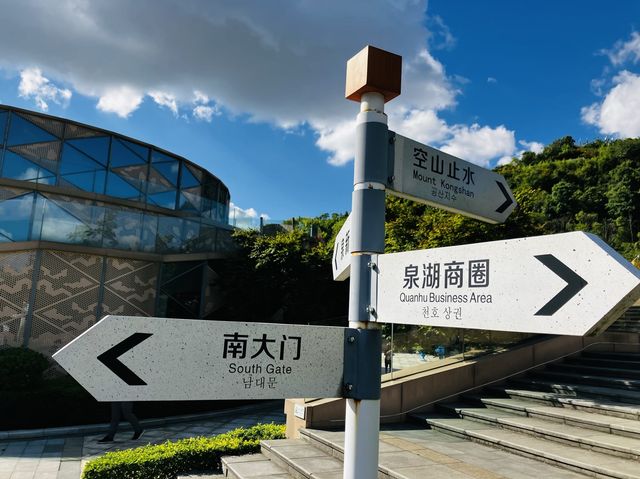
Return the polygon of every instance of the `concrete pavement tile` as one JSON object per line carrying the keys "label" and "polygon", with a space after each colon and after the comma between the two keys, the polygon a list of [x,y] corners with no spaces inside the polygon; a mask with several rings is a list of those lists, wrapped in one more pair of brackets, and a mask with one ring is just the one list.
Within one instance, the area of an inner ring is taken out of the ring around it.
{"label": "concrete pavement tile", "polygon": [[284,455],[285,457],[293,459],[299,458],[314,457],[325,457],[328,455],[319,449],[307,444],[300,444],[296,445],[287,445],[279,446],[279,445],[272,447],[272,450],[278,454]]}
{"label": "concrete pavement tile", "polygon": [[332,457],[312,457],[310,458],[300,458],[290,461],[294,464],[296,468],[301,470],[307,474],[312,474],[318,472],[337,471],[343,468],[342,462]]}
{"label": "concrete pavement tile", "polygon": [[429,477],[444,477],[448,479],[472,479],[473,476],[470,476],[462,472],[452,470],[443,465],[430,465],[428,466],[398,468],[394,470],[394,476],[400,479],[423,479]]}
{"label": "concrete pavement tile", "polygon": [[285,474],[284,470],[269,460],[266,459],[262,461],[257,461],[237,462],[232,465],[232,470],[241,477],[252,478],[250,477],[259,478],[274,474]]}
{"label": "concrete pavement tile", "polygon": [[437,464],[447,464],[452,463],[459,462],[459,459],[445,454],[440,453],[430,449],[423,448],[412,452],[431,461]]}
{"label": "concrete pavement tile", "polygon": [[9,479],[34,479],[34,477],[35,471],[16,471],[11,474],[11,475]]}
{"label": "concrete pavement tile", "polygon": [[448,464],[447,463],[447,467],[456,471],[461,472],[475,479],[504,479],[504,476],[492,471],[479,466],[462,462],[457,462]]}
{"label": "concrete pavement tile", "polygon": [[392,437],[382,441],[385,443],[390,444],[399,448],[406,451],[414,451],[422,448],[423,446],[414,442],[402,438]]}
{"label": "concrete pavement tile", "polygon": [[433,462],[426,458],[408,451],[397,452],[383,453],[379,454],[379,465],[384,468],[392,470],[397,467],[411,467],[428,466],[433,465]]}

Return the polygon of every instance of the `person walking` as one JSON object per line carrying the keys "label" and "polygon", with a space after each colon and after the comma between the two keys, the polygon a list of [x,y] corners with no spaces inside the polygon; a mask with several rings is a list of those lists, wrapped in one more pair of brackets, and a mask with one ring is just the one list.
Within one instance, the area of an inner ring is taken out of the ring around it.
{"label": "person walking", "polygon": [[108,434],[98,441],[100,443],[106,443],[113,442],[120,422],[123,417],[133,426],[134,433],[131,440],[136,440],[140,438],[144,431],[137,418],[133,413],[133,403],[129,401],[125,402],[111,402],[111,419]]}

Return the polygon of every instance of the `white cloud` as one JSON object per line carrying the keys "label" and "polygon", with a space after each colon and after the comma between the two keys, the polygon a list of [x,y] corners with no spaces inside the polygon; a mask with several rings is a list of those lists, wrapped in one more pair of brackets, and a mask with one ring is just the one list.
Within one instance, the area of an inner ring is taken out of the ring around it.
{"label": "white cloud", "polygon": [[229,220],[232,225],[237,227],[246,228],[251,227],[256,228],[260,226],[260,218],[266,220],[270,219],[269,215],[262,213],[259,214],[254,208],[250,208],[244,209],[239,207],[232,202],[231,201],[230,206]]}
{"label": "white cloud", "polygon": [[[124,117],[132,115],[147,96],[176,114],[182,109],[196,120],[209,121],[221,112],[254,122],[266,122],[288,131],[307,125],[316,132],[316,146],[326,152],[331,165],[346,164],[354,155],[350,129],[358,109],[344,100],[344,76],[346,61],[367,44],[376,45],[403,56],[402,95],[386,106],[392,129],[423,141],[448,142],[456,149],[465,126],[449,125],[439,117],[441,111],[454,108],[465,78],[449,74],[429,49],[451,48],[456,40],[440,18],[426,16],[427,0],[328,0],[321,2],[253,2],[249,0],[170,0],[159,2],[151,0],[95,2],[76,0],[43,3],[38,0],[20,0],[3,9],[3,27],[0,31],[0,45],[11,45],[0,57],[0,68],[13,69],[36,64],[41,70],[61,79],[82,95],[97,98],[97,109]],[[38,37],[23,34],[26,29],[38,31]],[[477,161],[486,162],[488,153],[483,153]]]}
{"label": "white cloud", "polygon": [[169,93],[164,92],[160,91],[150,91],[148,94],[154,101],[157,104],[162,107],[167,107],[172,111],[174,115],[178,116],[178,107],[177,102],[175,96]]}
{"label": "white cloud", "polygon": [[501,125],[495,128],[474,124],[470,126],[462,125],[454,125],[451,129],[452,137],[442,146],[442,150],[452,155],[479,165],[485,167],[490,165],[491,160],[499,157],[501,162],[515,153],[515,136],[514,132]]}
{"label": "white cloud", "polygon": [[210,102],[210,98],[205,94],[200,91],[196,90],[192,93],[194,94],[193,101],[194,106],[192,112],[193,115],[196,119],[201,120],[208,122],[211,122],[214,115],[220,115],[221,113],[215,104],[211,105]]}
{"label": "white cloud", "polygon": [[346,164],[354,158],[355,152],[355,142],[354,133],[356,126],[355,119],[340,122],[331,126],[319,123],[314,124],[313,127],[317,133],[316,146],[330,155],[328,161],[331,165],[338,166]]}
{"label": "white cloud", "polygon": [[581,109],[582,120],[586,123],[596,126],[601,133],[618,137],[635,137],[640,136],[640,100],[640,76],[625,70],[616,75],[613,80],[614,87],[606,94],[603,100]]}
{"label": "white cloud", "polygon": [[630,59],[634,64],[640,61],[640,33],[636,31],[631,33],[631,37],[627,42],[618,41],[611,50],[603,50],[602,53],[606,54],[611,62],[615,66],[621,66]]}
{"label": "white cloud", "polygon": [[[521,152],[530,151],[537,154],[541,153],[543,150],[545,145],[542,143],[534,141],[528,142],[524,140],[520,140],[518,143],[525,148]],[[520,153],[519,157],[522,154]]]}
{"label": "white cloud", "polygon": [[493,84],[497,83],[497,79],[493,77],[488,77],[487,79],[487,83]]}
{"label": "white cloud", "polygon": [[126,118],[139,107],[143,99],[143,94],[137,89],[125,85],[114,88],[107,89],[99,99],[97,107],[101,111],[114,113],[121,117]]}
{"label": "white cloud", "polygon": [[20,82],[18,88],[19,96],[26,99],[34,99],[38,108],[43,111],[48,111],[48,105],[47,101],[51,101],[64,107],[68,106],[73,93],[68,89],[63,89],[56,86],[47,78],[42,75],[42,71],[36,67],[23,69],[20,73]]}

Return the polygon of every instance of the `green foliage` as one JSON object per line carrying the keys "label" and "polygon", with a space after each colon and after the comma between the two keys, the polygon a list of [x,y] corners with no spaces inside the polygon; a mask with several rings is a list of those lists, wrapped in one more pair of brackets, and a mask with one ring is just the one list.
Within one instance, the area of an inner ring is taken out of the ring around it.
{"label": "green foliage", "polygon": [[234,238],[239,247],[239,255],[224,266],[226,270],[220,272],[225,282],[223,286],[226,307],[216,313],[221,319],[243,321],[338,324],[346,312],[348,297],[348,282],[333,282],[331,263],[333,252],[333,240],[346,219],[346,215],[330,214],[314,218],[299,218],[288,229],[270,234],[261,234],[255,230],[236,230]]}
{"label": "green foliage", "polygon": [[259,424],[247,429],[241,428],[212,437],[196,437],[155,445],[149,445],[106,454],[88,462],[83,470],[82,479],[172,479],[181,474],[204,470],[221,470],[221,457],[225,455],[237,455],[258,452],[260,440],[284,439],[285,425]]}
{"label": "green foliage", "polygon": [[0,379],[0,390],[25,390],[33,388],[42,381],[42,375],[49,366],[49,363],[45,356],[35,351],[25,348],[7,348],[5,349],[0,349]]}

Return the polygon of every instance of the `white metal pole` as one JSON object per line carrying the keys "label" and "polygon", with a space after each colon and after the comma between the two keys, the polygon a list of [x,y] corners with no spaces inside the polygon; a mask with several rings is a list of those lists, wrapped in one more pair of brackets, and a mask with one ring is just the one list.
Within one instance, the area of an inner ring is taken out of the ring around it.
{"label": "white metal pole", "polygon": [[[384,112],[384,98],[381,93],[371,92],[362,95],[360,112],[357,119],[357,142],[354,169],[354,187],[352,207],[352,229],[354,254],[351,259],[350,297],[349,304],[349,327],[361,329],[377,329],[377,324],[369,322],[371,311],[370,306],[370,293],[371,255],[384,252],[384,197],[385,183],[380,174],[386,172],[386,146],[388,139],[387,118]],[[380,399],[347,399],[345,415],[344,479],[376,479],[378,474]],[[368,366],[377,369],[378,387],[380,380],[380,357],[377,362]]]}

